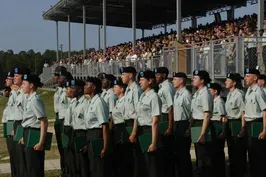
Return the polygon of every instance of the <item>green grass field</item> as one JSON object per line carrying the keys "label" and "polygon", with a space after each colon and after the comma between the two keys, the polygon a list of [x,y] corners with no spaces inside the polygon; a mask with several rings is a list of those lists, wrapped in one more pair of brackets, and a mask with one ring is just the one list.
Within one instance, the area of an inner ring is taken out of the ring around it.
{"label": "green grass field", "polygon": [[[60,171],[58,170],[53,170],[49,171],[46,171],[45,173],[45,177],[58,177],[60,175]],[[11,175],[9,174],[1,174],[1,177],[11,177]]]}

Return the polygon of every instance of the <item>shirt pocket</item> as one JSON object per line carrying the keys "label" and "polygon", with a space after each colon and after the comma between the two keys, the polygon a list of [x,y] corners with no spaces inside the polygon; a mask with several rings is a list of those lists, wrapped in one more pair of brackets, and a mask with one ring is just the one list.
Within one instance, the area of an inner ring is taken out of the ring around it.
{"label": "shirt pocket", "polygon": [[213,115],[218,115],[219,114],[217,106],[219,105],[213,107]]}
{"label": "shirt pocket", "polygon": [[88,116],[89,122],[93,123],[98,121],[96,114],[93,112],[88,112]]}
{"label": "shirt pocket", "polygon": [[198,98],[195,100],[196,106],[200,109],[204,108],[203,107],[201,99]]}
{"label": "shirt pocket", "polygon": [[250,109],[252,112],[252,114],[257,114],[255,113],[261,112],[259,106],[256,101],[255,98],[253,98],[245,101],[248,106],[247,105],[247,109]]}
{"label": "shirt pocket", "polygon": [[159,98],[162,100],[164,99],[163,93],[164,92],[160,91],[158,93]]}
{"label": "shirt pocket", "polygon": [[60,103],[65,104],[65,99],[60,98],[59,101]]}
{"label": "shirt pocket", "polygon": [[143,112],[150,112],[150,106],[146,104],[141,103],[140,106],[140,110]]}
{"label": "shirt pocket", "polygon": [[6,104],[11,107],[12,105],[13,107],[13,101],[12,103],[11,101]]}
{"label": "shirt pocket", "polygon": [[18,106],[22,105],[22,99],[18,99],[16,103],[17,107]]}
{"label": "shirt pocket", "polygon": [[80,111],[79,113],[78,111],[77,117],[80,119],[84,119],[84,113]]}
{"label": "shirt pocket", "polygon": [[230,100],[232,101],[228,101],[227,108],[233,115],[237,115],[239,113],[240,109],[240,105],[237,104],[236,100]]}
{"label": "shirt pocket", "polygon": [[262,112],[258,103],[255,99],[256,98],[252,99],[252,103],[253,107],[255,113],[259,113]]}
{"label": "shirt pocket", "polygon": [[182,107],[183,103],[183,97],[178,97],[176,100],[175,104],[180,107]]}
{"label": "shirt pocket", "polygon": [[128,100],[125,100],[129,103],[133,103],[133,95],[134,94],[130,93],[129,94],[126,99]]}

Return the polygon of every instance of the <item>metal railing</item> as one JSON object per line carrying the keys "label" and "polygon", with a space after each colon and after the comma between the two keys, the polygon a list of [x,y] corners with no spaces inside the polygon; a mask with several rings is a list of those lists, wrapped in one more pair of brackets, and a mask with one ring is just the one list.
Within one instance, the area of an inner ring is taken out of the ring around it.
{"label": "metal railing", "polygon": [[[157,67],[164,66],[169,69],[169,73],[176,72],[184,72],[189,76],[191,76],[193,71],[197,69],[205,70],[209,72],[212,79],[225,78],[226,74],[232,72],[240,73],[243,77],[245,67],[251,67],[260,66],[260,70],[264,73],[266,68],[266,38],[254,37],[245,38],[241,37],[237,37],[233,38],[230,38],[219,40],[197,43],[193,45],[180,45],[163,48],[160,55],[147,58],[139,58],[132,60],[115,60],[103,62],[88,62],[86,65],[82,64],[73,66],[69,65],[64,65],[72,74],[75,78],[84,78],[88,76],[96,76],[98,73],[103,72],[112,74],[117,77],[120,77],[119,69],[120,67],[131,66],[135,67],[138,72],[149,69],[152,70]],[[56,66],[52,66],[43,69],[42,80],[44,81],[50,78]]]}

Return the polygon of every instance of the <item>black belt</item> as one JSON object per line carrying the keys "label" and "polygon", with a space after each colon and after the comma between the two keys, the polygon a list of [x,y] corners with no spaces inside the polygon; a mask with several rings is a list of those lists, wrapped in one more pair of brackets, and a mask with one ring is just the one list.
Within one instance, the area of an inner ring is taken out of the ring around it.
{"label": "black belt", "polygon": [[86,130],[80,129],[76,129],[78,130],[74,130],[74,132],[79,133],[86,132]]}
{"label": "black belt", "polygon": [[113,127],[116,128],[125,127],[125,123],[117,123],[119,124],[114,124]]}
{"label": "black belt", "polygon": [[189,120],[182,120],[178,121],[174,121],[174,123],[187,122],[189,122]]}
{"label": "black belt", "polygon": [[263,122],[263,118],[258,118],[256,119],[255,119],[251,121],[246,121],[246,124],[250,124],[254,122]]}
{"label": "black belt", "polygon": [[86,136],[86,130],[78,129],[80,130],[74,130],[74,137],[79,136]]}
{"label": "black belt", "polygon": [[101,128],[93,128],[92,129],[88,129],[85,131],[89,132],[100,131],[103,129]]}
{"label": "black belt", "polygon": [[202,126],[203,122],[203,120],[198,120],[194,119],[193,122],[193,127],[198,126]]}
{"label": "black belt", "polygon": [[140,126],[138,129],[139,133],[141,134],[148,133],[152,133],[152,126],[148,126],[144,125],[146,126]]}
{"label": "black belt", "polygon": [[96,139],[102,138],[102,129],[100,128],[94,128],[92,129],[87,129],[86,136],[87,141],[93,140]]}
{"label": "black belt", "polygon": [[228,121],[233,122],[238,122],[243,120],[240,119],[228,119]]}
{"label": "black belt", "polygon": [[23,130],[27,130],[26,131],[31,129],[36,130],[40,130],[40,128],[36,128],[28,127],[23,127]]}
{"label": "black belt", "polygon": [[130,120],[125,120],[125,123],[126,127],[130,127],[134,126],[134,119],[128,119]]}

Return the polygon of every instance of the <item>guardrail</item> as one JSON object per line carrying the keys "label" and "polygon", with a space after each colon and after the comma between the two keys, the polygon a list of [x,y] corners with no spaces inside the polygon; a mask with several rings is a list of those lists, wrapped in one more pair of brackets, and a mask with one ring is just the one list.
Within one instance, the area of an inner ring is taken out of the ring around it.
{"label": "guardrail", "polygon": [[[103,72],[112,74],[117,77],[120,75],[119,70],[120,67],[129,66],[134,66],[138,72],[148,69],[153,69],[157,67],[164,66],[168,68],[170,73],[175,72],[184,72],[190,77],[195,69],[200,69],[208,71],[212,79],[225,78],[226,74],[230,72],[237,72],[244,76],[244,67],[251,67],[260,66],[260,71],[264,74],[266,67],[266,38],[260,37],[236,37],[234,38],[230,38],[219,40],[204,42],[193,45],[183,45],[171,46],[163,49],[160,55],[147,58],[143,58],[106,61],[102,63],[98,62],[88,62],[86,65],[82,64],[73,66],[69,65],[61,65],[66,67],[68,71],[70,71],[75,78],[85,78],[88,76],[96,76],[98,73]],[[53,74],[56,65],[43,69],[43,73],[41,77],[43,82],[49,80]]]}

